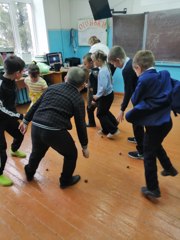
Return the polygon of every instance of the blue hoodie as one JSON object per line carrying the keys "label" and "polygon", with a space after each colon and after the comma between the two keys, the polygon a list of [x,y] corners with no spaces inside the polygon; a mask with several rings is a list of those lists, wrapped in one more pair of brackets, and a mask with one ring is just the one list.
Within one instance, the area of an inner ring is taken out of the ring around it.
{"label": "blue hoodie", "polygon": [[134,93],[131,98],[134,108],[128,112],[127,112],[126,116],[126,120],[134,124],[146,126],[158,126],[170,121],[171,103],[171,97],[173,88],[172,87],[172,80],[168,71],[162,71],[158,72],[154,69],[149,69],[142,73],[139,77],[138,81],[137,86]]}

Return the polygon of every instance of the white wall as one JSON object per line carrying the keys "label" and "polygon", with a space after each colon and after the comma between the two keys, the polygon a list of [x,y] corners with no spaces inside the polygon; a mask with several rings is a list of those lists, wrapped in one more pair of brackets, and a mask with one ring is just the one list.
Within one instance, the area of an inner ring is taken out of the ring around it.
{"label": "white wall", "polygon": [[[109,0],[108,3],[109,1],[110,8],[115,10],[116,11],[121,11],[125,8],[127,8],[127,14],[132,14],[145,12],[150,11],[167,10],[169,9],[180,8],[180,0]],[[72,28],[77,28],[77,25],[78,19],[83,18],[89,18],[93,17],[92,14],[89,3],[89,0],[69,0],[70,14],[70,24]]]}
{"label": "white wall", "polygon": [[67,29],[71,28],[70,21],[70,17],[69,12],[70,14],[69,0],[43,0],[46,20],[47,29]]}
{"label": "white wall", "polygon": [[[89,0],[69,0],[70,12],[70,22],[71,28],[73,28],[77,29],[78,21],[78,19],[89,18],[93,18],[92,12],[89,4]],[[132,11],[132,3],[130,3],[135,1],[133,0],[109,0],[109,4],[111,9],[113,9],[113,7],[115,11],[121,11],[125,8],[127,8],[129,13]]]}
{"label": "white wall", "polygon": [[133,9],[133,13],[137,13],[148,12],[164,10],[180,8],[180,1],[178,0],[141,0],[137,1],[134,1]]}
{"label": "white wall", "polygon": [[[93,18],[89,3],[89,0],[43,0],[46,20],[47,29],[68,29],[73,28],[77,29],[78,19],[85,18]],[[169,9],[180,8],[180,0],[109,0],[110,8],[116,11],[121,11],[125,8],[127,8],[127,14],[140,13],[149,11],[153,11],[164,10]]]}

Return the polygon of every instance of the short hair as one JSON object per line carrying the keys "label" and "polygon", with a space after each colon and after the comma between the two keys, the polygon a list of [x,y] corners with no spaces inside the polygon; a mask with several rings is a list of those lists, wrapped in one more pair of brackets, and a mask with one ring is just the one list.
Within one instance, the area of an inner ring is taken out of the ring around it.
{"label": "short hair", "polygon": [[107,61],[107,56],[103,51],[99,50],[97,50],[97,51],[92,54],[92,55],[95,59],[96,60],[100,60],[104,62]]}
{"label": "short hair", "polygon": [[154,66],[155,64],[155,58],[153,53],[151,52],[153,51],[147,50],[142,50],[138,51],[135,55],[133,59],[133,67],[137,65],[138,65],[143,69],[141,70],[145,70],[149,68]]}
{"label": "short hair", "polygon": [[21,71],[23,70],[25,66],[25,62],[19,57],[15,55],[12,55],[8,57],[4,60],[4,69],[7,74],[14,74],[16,72]]}
{"label": "short hair", "polygon": [[92,53],[88,53],[82,57],[84,58],[82,59],[86,59],[88,62],[92,62],[92,57],[91,59]]}
{"label": "short hair", "polygon": [[78,88],[81,87],[84,82],[85,82],[86,78],[86,74],[84,70],[82,68],[78,67],[71,67],[68,72],[67,75],[67,82]]}
{"label": "short hair", "polygon": [[88,42],[89,45],[93,45],[97,43],[100,43],[101,42],[100,39],[99,39],[95,36],[91,36],[88,41]]}
{"label": "short hair", "polygon": [[126,54],[124,49],[120,46],[116,45],[117,46],[113,46],[110,50],[108,56],[108,60],[110,61],[114,61],[118,58],[122,60],[125,60],[126,58]]}
{"label": "short hair", "polygon": [[37,64],[30,64],[28,67],[28,74],[33,77],[35,78],[40,74],[40,70]]}

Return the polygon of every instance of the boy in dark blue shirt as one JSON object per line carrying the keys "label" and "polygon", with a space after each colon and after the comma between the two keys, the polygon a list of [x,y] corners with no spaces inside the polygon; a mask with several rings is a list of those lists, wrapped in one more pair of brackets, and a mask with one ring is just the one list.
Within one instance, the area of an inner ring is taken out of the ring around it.
{"label": "boy in dark blue shirt", "polygon": [[172,122],[170,114],[171,110],[172,80],[168,71],[157,72],[154,67],[154,56],[152,52],[147,50],[145,51],[138,51],[133,59],[133,67],[138,77],[138,81],[137,86],[131,100],[132,100],[133,106],[135,107],[126,114],[126,119],[134,124],[138,124],[144,126],[146,130],[145,132],[143,145],[144,153],[144,164],[145,172],[146,186],[141,188],[142,193],[147,197],[152,198],[157,198],[161,196],[157,175],[157,171],[156,158],[158,158],[164,170],[161,173],[161,175],[166,176],[174,176],[178,174],[177,170],[173,166],[162,145],[164,139],[172,128]]}
{"label": "boy in dark blue shirt", "polygon": [[[122,74],[124,82],[124,95],[120,111],[118,115],[117,120],[120,122],[122,122],[124,118],[124,113],[128,105],[132,95],[136,87],[137,83],[137,77],[132,67],[132,59],[126,56],[126,54],[124,50],[121,46],[113,46],[110,50],[108,57],[109,61],[112,64],[116,67],[122,69]],[[132,125],[133,129],[134,137],[129,137],[128,140],[129,142],[133,142],[137,144],[136,148],[137,150],[138,151],[133,151],[128,153],[128,156],[135,159],[143,159],[143,146],[144,128],[141,126],[134,124]]]}
{"label": "boy in dark blue shirt", "polygon": [[96,127],[95,117],[94,116],[94,112],[97,107],[97,103],[93,101],[93,94],[94,96],[97,92],[97,85],[99,69],[100,68],[94,67],[93,62],[91,58],[92,53],[87,53],[83,58],[83,63],[84,67],[90,71],[87,85],[87,108],[88,120],[88,124],[85,125],[88,127]]}

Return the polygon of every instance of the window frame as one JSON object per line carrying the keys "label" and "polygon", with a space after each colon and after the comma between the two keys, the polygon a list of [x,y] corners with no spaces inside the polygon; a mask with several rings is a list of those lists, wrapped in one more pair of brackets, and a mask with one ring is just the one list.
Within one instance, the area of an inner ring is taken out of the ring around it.
{"label": "window frame", "polygon": [[8,4],[9,6],[9,12],[12,28],[12,30],[14,38],[15,48],[14,50],[16,54],[21,56],[22,58],[23,52],[21,47],[21,43],[19,34],[18,25],[17,21],[15,21],[16,17],[15,4],[15,2],[19,2],[23,3],[30,4],[31,8],[32,18],[32,29],[31,33],[32,37],[32,49],[33,47],[32,57],[36,55],[37,53],[37,48],[38,50],[37,43],[37,34],[35,21],[34,10],[34,5],[33,0],[0,0],[0,4]]}

